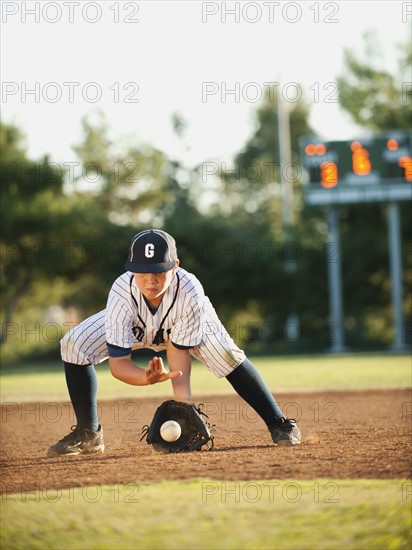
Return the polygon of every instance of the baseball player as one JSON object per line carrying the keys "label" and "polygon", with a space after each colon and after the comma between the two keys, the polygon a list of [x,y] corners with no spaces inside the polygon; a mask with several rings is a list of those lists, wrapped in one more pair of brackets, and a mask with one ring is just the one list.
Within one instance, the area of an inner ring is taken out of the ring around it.
{"label": "baseball player", "polygon": [[[94,365],[108,359],[111,372],[114,377],[128,384],[142,386],[171,380],[175,400],[192,403],[190,378],[192,357],[196,358],[217,377],[226,378],[236,391],[260,416],[266,424],[275,445],[295,445],[300,443],[301,435],[295,421],[284,416],[257,369],[237,346],[220,321],[199,280],[180,266],[174,239],[164,231],[151,229],[140,232],[132,239],[124,273],[115,280],[109,294],[106,309],[90,317],[69,331],[61,341],[61,351],[69,395],[76,415],[77,424],[69,434],[48,449],[48,456],[104,452],[103,427],[98,423],[97,402],[97,379]],[[131,356],[133,350],[147,348],[158,352],[166,350],[168,372],[164,367],[161,357],[155,356],[144,369],[133,362]]]}

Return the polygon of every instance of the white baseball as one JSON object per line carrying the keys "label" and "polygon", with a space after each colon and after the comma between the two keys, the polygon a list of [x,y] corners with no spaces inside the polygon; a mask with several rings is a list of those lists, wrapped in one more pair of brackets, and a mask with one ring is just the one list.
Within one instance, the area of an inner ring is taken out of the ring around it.
{"label": "white baseball", "polygon": [[180,438],[181,432],[181,426],[176,421],[170,420],[163,423],[160,429],[161,436],[164,440],[168,442],[173,442]]}

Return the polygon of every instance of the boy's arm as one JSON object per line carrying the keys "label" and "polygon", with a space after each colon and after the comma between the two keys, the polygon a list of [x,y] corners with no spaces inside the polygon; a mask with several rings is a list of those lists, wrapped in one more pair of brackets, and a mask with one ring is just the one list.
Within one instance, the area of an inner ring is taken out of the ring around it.
{"label": "boy's arm", "polygon": [[161,357],[155,357],[150,361],[147,369],[144,369],[135,364],[131,359],[131,355],[121,357],[109,357],[109,364],[112,375],[116,378],[124,382],[132,385],[141,386],[153,384],[165,381],[169,379],[175,379],[182,376],[182,371],[176,368],[173,372],[167,372],[165,368]]}
{"label": "boy's arm", "polygon": [[170,340],[168,340],[166,349],[168,366],[171,375],[181,371],[181,376],[172,379],[172,383],[175,400],[188,403],[192,403],[190,379],[192,360],[188,349],[179,349],[174,346]]}

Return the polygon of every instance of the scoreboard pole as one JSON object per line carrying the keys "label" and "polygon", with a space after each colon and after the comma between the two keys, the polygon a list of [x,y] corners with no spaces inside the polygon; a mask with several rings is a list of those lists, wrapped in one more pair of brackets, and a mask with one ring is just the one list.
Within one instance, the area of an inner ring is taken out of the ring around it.
{"label": "scoreboard pole", "polygon": [[399,204],[395,202],[390,202],[387,207],[388,217],[388,237],[389,259],[391,282],[391,291],[393,318],[393,323],[395,334],[392,349],[396,351],[401,351],[406,347],[403,341],[403,313],[402,309],[403,299],[402,270],[401,243],[400,214]]}
{"label": "scoreboard pole", "polygon": [[330,251],[327,250],[327,265],[330,312],[330,353],[344,353],[345,349],[343,315],[342,284],[341,275],[341,253],[339,223],[339,209],[335,206],[329,206],[327,213]]}
{"label": "scoreboard pole", "polygon": [[[293,221],[293,182],[286,174],[286,167],[290,166],[292,160],[290,132],[289,108],[279,89],[277,99],[278,133],[281,182],[282,233],[282,239],[285,250],[291,242]],[[293,302],[289,309],[286,321],[285,334],[288,341],[294,342],[296,334],[300,332],[298,315],[296,312]],[[296,263],[288,258],[284,260],[284,270],[293,277],[296,271]]]}
{"label": "scoreboard pole", "polygon": [[[281,191],[282,217],[282,225],[283,239],[286,245],[291,241],[291,230],[293,223],[293,182],[286,176],[286,167],[291,165],[292,156],[291,151],[289,109],[279,89],[277,101],[278,129],[279,151],[280,169]],[[295,267],[294,263],[287,260],[286,267],[288,271]]]}

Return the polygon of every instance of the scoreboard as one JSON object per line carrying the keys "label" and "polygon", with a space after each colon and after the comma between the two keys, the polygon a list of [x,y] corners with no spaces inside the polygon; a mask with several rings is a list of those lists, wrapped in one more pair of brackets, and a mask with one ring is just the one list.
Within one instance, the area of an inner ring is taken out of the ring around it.
{"label": "scoreboard", "polygon": [[307,203],[311,205],[325,205],[412,200],[412,160],[411,133],[404,130],[398,130],[379,135],[344,141],[332,141],[324,142],[314,137],[303,137],[300,142],[302,163],[307,172],[308,180],[305,196]]}

